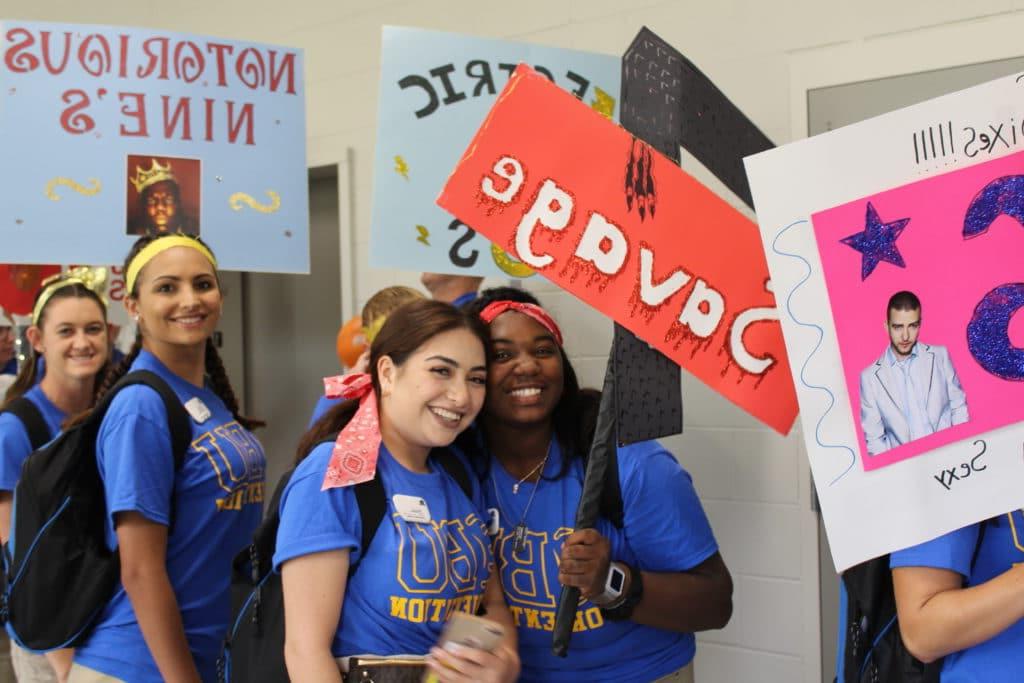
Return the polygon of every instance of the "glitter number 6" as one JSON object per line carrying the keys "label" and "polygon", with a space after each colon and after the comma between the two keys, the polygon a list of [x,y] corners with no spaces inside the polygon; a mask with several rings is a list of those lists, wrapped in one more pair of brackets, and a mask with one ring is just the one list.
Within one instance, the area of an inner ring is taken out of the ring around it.
{"label": "glitter number 6", "polygon": [[[1006,380],[1024,381],[1024,349],[1014,347],[1009,338],[1009,322],[1024,305],[1024,283],[1009,283],[998,286],[987,293],[977,305],[967,328],[968,346],[973,356],[986,371]],[[1024,226],[1024,175],[1001,177],[987,184],[972,200],[965,217],[963,231],[963,239],[970,239],[986,233],[993,222],[1003,214],[1011,216]]]}

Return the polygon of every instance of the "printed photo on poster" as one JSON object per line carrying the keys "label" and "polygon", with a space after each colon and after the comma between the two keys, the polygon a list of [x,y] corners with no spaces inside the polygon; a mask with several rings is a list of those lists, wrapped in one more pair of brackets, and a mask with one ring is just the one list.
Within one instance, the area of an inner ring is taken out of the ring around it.
{"label": "printed photo on poster", "polygon": [[200,235],[201,162],[197,159],[174,157],[132,154],[127,156],[126,183],[126,235],[154,235],[172,233]]}
{"label": "printed photo on poster", "polygon": [[1024,305],[1024,286],[1019,281],[1019,240],[1024,214],[1024,155],[1017,154],[913,183],[811,215],[836,330],[853,420],[858,432],[861,464],[866,471],[876,469],[1024,419],[1020,396],[1024,374],[1024,320],[1013,321],[1013,314]]}

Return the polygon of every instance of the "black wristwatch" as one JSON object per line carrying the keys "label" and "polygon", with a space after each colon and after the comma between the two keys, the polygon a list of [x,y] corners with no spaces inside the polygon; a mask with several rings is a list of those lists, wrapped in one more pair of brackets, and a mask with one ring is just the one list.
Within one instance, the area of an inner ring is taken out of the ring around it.
{"label": "black wristwatch", "polygon": [[632,565],[627,565],[630,573],[630,580],[628,589],[624,598],[619,604],[612,608],[601,608],[601,611],[605,618],[614,621],[622,621],[630,619],[635,608],[641,601],[643,594],[643,583],[641,571],[636,567]]}

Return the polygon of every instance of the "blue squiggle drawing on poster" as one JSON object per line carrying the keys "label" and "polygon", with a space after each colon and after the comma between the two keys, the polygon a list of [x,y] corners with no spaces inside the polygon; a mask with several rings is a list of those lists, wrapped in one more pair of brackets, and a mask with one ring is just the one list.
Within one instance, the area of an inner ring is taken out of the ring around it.
{"label": "blue squiggle drawing on poster", "polygon": [[799,374],[801,383],[808,388],[825,391],[829,398],[829,404],[818,420],[815,429],[815,439],[818,445],[824,448],[846,450],[850,455],[851,460],[849,466],[829,483],[830,486],[835,484],[853,468],[856,462],[856,454],[850,447],[842,444],[828,444],[823,442],[820,437],[820,428],[822,423],[835,404],[835,396],[827,387],[808,383],[804,376],[806,368],[810,360],[821,346],[824,336],[824,330],[819,326],[813,323],[804,322],[796,318],[791,307],[791,300],[796,290],[809,280],[812,270],[810,263],[800,255],[779,250],[777,246],[778,242],[785,233],[796,226],[808,223],[807,219],[801,219],[790,224],[776,233],[772,243],[772,249],[776,254],[797,259],[807,267],[807,271],[803,278],[795,285],[786,297],[786,310],[789,316],[797,325],[814,329],[818,332],[818,340],[814,348],[804,361]]}

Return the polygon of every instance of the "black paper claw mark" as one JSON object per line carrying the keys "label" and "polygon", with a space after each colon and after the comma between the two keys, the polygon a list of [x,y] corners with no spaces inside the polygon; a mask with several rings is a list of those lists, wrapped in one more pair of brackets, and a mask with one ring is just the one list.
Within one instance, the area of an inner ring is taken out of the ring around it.
{"label": "black paper claw mark", "polygon": [[653,218],[655,213],[656,203],[656,187],[652,167],[653,161],[650,147],[634,136],[631,145],[629,157],[627,162],[625,178],[625,190],[627,209],[631,212],[635,203],[642,222],[648,213]]}

